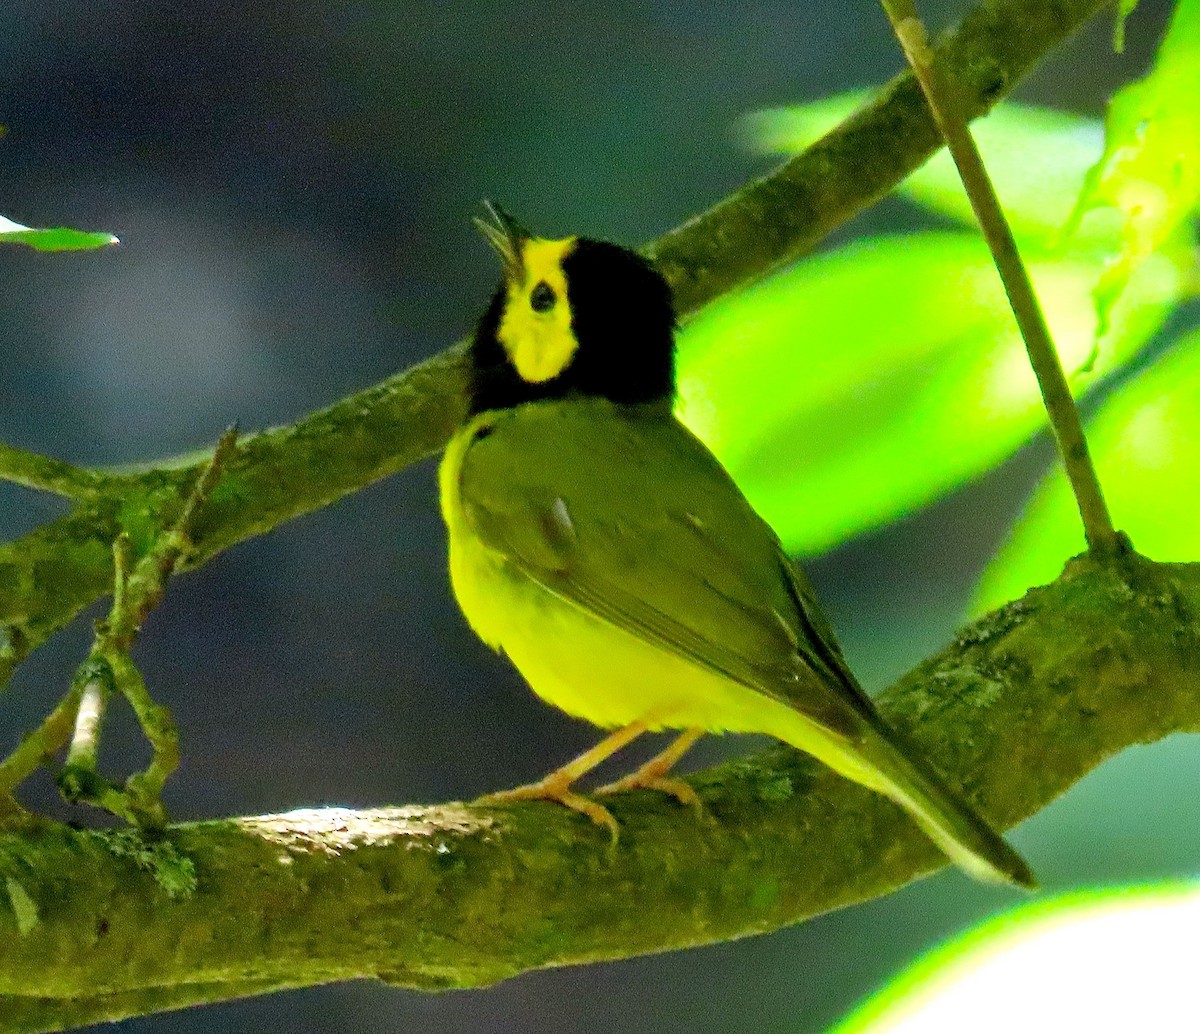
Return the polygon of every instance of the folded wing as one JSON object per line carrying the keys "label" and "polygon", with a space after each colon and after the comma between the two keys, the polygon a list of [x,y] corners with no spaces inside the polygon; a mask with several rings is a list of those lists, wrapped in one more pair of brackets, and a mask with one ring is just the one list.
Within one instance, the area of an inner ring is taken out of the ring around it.
{"label": "folded wing", "polygon": [[784,554],[774,533],[755,513],[712,454],[667,412],[623,409],[601,402],[542,405],[499,416],[468,449],[461,472],[461,497],[467,519],[485,546],[556,596],[620,628],[761,694],[785,702],[849,741],[860,738],[865,724],[874,725],[871,705],[848,670],[831,631],[803,575]]}

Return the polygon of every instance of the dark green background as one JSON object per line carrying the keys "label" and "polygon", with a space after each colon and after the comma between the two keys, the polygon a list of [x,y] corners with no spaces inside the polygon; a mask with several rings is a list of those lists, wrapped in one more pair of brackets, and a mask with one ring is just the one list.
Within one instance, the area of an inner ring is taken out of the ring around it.
{"label": "dark green background", "polygon": [[[580,232],[636,244],[683,220],[766,166],[735,143],[734,123],[745,111],[884,81],[901,63],[883,16],[873,3],[352,3],[26,2],[0,9],[0,211],[22,223],[113,230],[125,243],[102,253],[45,256],[10,247],[0,254],[0,438],[88,464],[149,459],[209,443],[234,418],[246,429],[289,420],[440,349],[469,329],[498,272],[468,221],[482,196],[496,197],[547,236]],[[149,623],[136,655],[155,693],[177,713],[186,754],[167,801],[178,818],[334,803],[356,805],[463,798],[533,778],[593,742],[597,733],[544,707],[468,633],[449,597],[431,462],[235,550],[177,584]],[[362,983],[129,1022],[128,1032],[405,1030],[564,1032],[818,1031],[925,946],[1016,898],[948,873],[886,899],[774,935],[665,957],[528,976],[490,990],[430,997]],[[927,511],[808,563],[853,663],[875,688],[948,640],[974,579],[1051,455],[1044,435],[1000,470]],[[1126,753],[1014,836],[1049,888],[1183,872],[1194,866],[1200,774],[1196,748],[1181,741]],[[1122,58],[1113,57],[1105,18],[1048,61],[1017,96],[1095,115],[1114,86],[1145,69],[1169,5],[1143,0]],[[2,703],[4,749],[58,697],[88,638],[83,621],[29,662]],[[0,532],[12,536],[61,511],[58,502],[0,485]],[[914,225],[913,211],[886,201],[841,234]],[[111,763],[133,765],[145,753],[129,722],[114,721],[107,746]],[[932,24],[950,22],[967,4],[925,3]],[[710,760],[753,744],[731,740],[698,751]],[[32,798],[53,807],[43,780]]]}

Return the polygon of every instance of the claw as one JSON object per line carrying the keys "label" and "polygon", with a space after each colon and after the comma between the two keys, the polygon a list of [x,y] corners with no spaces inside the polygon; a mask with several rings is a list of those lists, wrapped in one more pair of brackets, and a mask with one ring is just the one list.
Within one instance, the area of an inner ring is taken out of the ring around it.
{"label": "claw", "polygon": [[513,801],[544,800],[559,803],[590,818],[593,822],[608,829],[615,845],[619,837],[620,828],[618,822],[607,808],[571,790],[569,782],[561,778],[555,778],[556,773],[540,781],[507,790],[492,792],[478,799],[482,803],[504,803]]}
{"label": "claw", "polygon": [[606,795],[638,789],[648,789],[657,791],[673,797],[683,805],[693,807],[699,812],[703,811],[703,805],[695,790],[683,780],[640,769],[631,774],[595,790],[596,795]]}
{"label": "claw", "polygon": [[667,776],[667,772],[700,737],[704,731],[698,728],[691,728],[681,733],[668,748],[648,761],[634,772],[598,789],[596,794],[605,795],[641,788],[650,789],[675,797],[681,804],[695,808],[698,813],[703,811],[703,806],[694,789],[681,779]]}

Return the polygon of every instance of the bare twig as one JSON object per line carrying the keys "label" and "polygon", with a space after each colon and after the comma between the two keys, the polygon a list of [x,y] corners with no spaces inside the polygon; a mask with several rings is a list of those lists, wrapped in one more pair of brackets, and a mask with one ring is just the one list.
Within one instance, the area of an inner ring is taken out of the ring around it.
{"label": "bare twig", "polygon": [[0,763],[0,814],[20,809],[12,798],[12,791],[42,764],[54,756],[68,741],[71,735],[84,685],[77,680],[67,694],[36,730],[25,736],[19,746]]}
{"label": "bare twig", "polygon": [[921,87],[939,131],[945,139],[1002,280],[1035,373],[1055,437],[1079,509],[1089,547],[1100,554],[1114,554],[1129,545],[1112,524],[1067,380],[1027,271],[967,123],[957,84],[937,59],[912,0],[880,0]]}
{"label": "bare twig", "polygon": [[[142,826],[162,827],[168,819],[161,803],[162,788],[179,761],[178,732],[168,709],[155,703],[129,654],[144,620],[164,595],[169,580],[191,545],[191,528],[198,512],[208,499],[237,443],[237,428],[232,426],[221,438],[210,460],[197,476],[175,522],[160,531],[145,555],[135,561],[132,540],[123,532],[113,541],[114,599],[107,619],[97,623],[93,645],[86,661],[81,665],[74,682],[83,686],[75,720],[74,735],[58,783],[66,799],[95,805]],[[152,749],[152,759],[145,771],[130,775],[122,788],[98,773],[98,744],[107,704],[114,691],[122,694],[133,709]]]}

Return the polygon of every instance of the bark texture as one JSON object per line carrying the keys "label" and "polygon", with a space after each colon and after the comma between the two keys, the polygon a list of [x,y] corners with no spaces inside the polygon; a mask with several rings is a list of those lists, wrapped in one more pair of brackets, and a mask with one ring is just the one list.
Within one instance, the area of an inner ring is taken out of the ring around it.
{"label": "bark texture", "polygon": [[[889,891],[944,862],[895,806],[782,748],[693,778],[707,809],[703,821],[653,794],[631,794],[613,805],[624,831],[618,846],[578,816],[552,805],[403,807],[354,812],[332,809],[173,826],[157,837],[131,830],[87,832],[32,818],[0,828],[0,1032],[48,1031],[273,990],[366,976],[426,989],[483,985],[533,968],[631,956],[761,932]],[[1076,561],[1061,580],[982,620],[885,694],[881,707],[1000,828],[1035,812],[1103,759],[1129,745],[1200,726],[1200,566],[1158,566],[1131,555],[1105,562]],[[906,74],[807,152],[646,247],[673,282],[684,313],[800,254],[920,165],[940,144],[915,82]],[[294,424],[245,437],[194,531],[193,566],[296,515],[315,509],[439,450],[464,413],[463,347],[459,346]],[[81,471],[4,447],[0,465],[9,478],[75,498],[72,513],[0,548],[0,682],[21,659],[112,586],[111,544],[118,533],[169,527],[206,456],[187,457],[127,476]],[[964,82],[969,114],[977,116],[1005,95],[1033,63],[1105,4],[1100,0],[989,0],[941,44],[945,67]]]}
{"label": "bark texture", "polygon": [[[783,747],[700,774],[692,779],[706,807],[703,819],[654,793],[635,793],[612,801],[623,832],[615,848],[604,830],[556,805],[399,807],[364,811],[325,809],[179,825],[154,841],[135,831],[80,831],[42,821],[0,832],[0,1031],[45,1031],[277,989],[364,977],[422,989],[485,985],[530,969],[658,952],[758,933],[885,893],[945,863],[896,806]],[[1125,747],[1200,726],[1200,565],[1156,565],[1132,555],[1106,564],[1074,560],[1060,580],[982,619],[885,693],[880,707],[998,827],[1008,827],[1044,806],[1097,764]]]}

